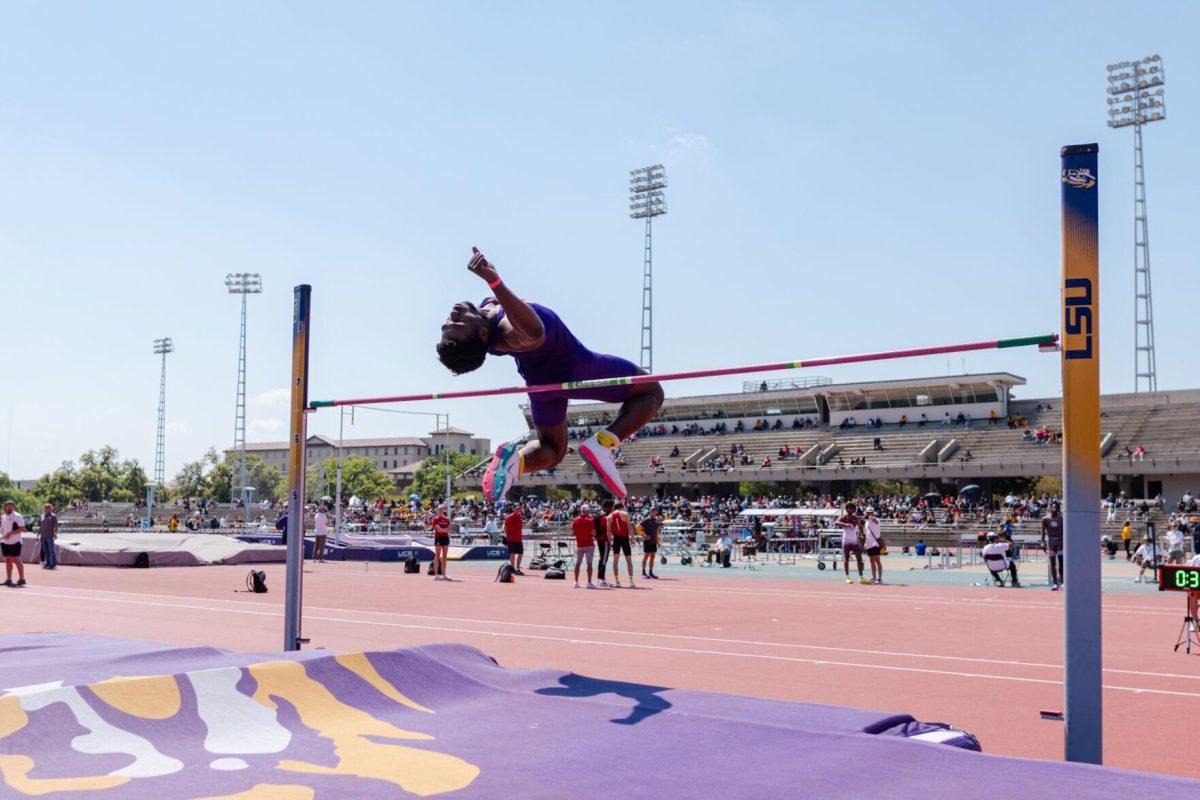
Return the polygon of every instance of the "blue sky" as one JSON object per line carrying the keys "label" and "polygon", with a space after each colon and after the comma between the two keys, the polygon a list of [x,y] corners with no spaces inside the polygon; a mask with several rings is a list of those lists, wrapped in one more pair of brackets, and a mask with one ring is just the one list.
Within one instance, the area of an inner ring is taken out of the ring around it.
{"label": "blue sky", "polygon": [[[489,253],[513,288],[558,310],[588,346],[637,359],[642,228],[626,216],[627,170],[659,160],[667,166],[669,214],[656,225],[656,367],[684,369],[1055,331],[1060,267],[1058,147],[1097,140],[1101,146],[1103,386],[1107,392],[1132,390],[1132,136],[1105,127],[1105,63],[1159,52],[1166,66],[1168,119],[1145,132],[1160,388],[1192,388],[1195,256],[1185,245],[1194,214],[1199,68],[1195,43],[1200,7],[1189,3],[1118,4],[962,3],[612,3],[600,4],[440,3],[25,3],[8,3],[0,16],[0,249],[6,293],[5,359],[10,391],[0,410],[3,463],[15,477],[32,477],[106,442],[152,466],[158,371],[151,340],[170,335],[167,472],[232,439],[238,307],[222,285],[225,272],[260,271],[266,291],[250,299],[249,412],[252,439],[284,439],[292,285],[313,284],[313,398],[517,383],[512,363],[496,358],[474,375],[452,379],[432,356],[439,325],[452,301],[484,294],[463,266],[473,243]],[[1026,351],[970,355],[967,371],[1008,370],[1029,378],[1025,397],[1059,392],[1057,360]],[[453,403],[453,424],[497,438],[522,430],[515,397]],[[838,381],[946,374],[946,358],[824,370]],[[430,429],[421,418],[360,414],[352,435],[413,435]],[[739,379],[674,384],[672,392],[737,390]],[[335,413],[312,419],[313,432],[336,432]]]}

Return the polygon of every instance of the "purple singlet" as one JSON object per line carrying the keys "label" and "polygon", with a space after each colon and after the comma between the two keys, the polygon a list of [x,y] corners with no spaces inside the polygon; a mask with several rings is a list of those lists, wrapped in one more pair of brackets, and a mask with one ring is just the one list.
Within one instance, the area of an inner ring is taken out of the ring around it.
{"label": "purple singlet", "polygon": [[[531,307],[542,321],[545,337],[543,344],[533,351],[510,353],[491,349],[489,354],[513,356],[519,372],[527,386],[541,384],[631,376],[641,372],[636,365],[625,359],[591,351],[576,338],[554,311],[539,304],[531,303]],[[531,414],[535,428],[556,427],[565,420],[569,398],[618,403],[629,397],[632,386],[614,386],[591,389],[530,394]],[[500,321],[505,315],[502,309],[491,321],[491,337],[495,336]],[[499,303],[493,298],[487,298],[480,304],[481,308]]]}

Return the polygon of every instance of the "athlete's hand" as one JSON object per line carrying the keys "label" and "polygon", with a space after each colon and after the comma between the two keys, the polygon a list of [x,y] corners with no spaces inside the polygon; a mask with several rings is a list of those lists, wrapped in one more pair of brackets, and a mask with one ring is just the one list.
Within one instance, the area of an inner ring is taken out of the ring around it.
{"label": "athlete's hand", "polygon": [[477,248],[473,247],[473,255],[468,264],[468,270],[482,279],[490,285],[499,280],[499,276],[496,269]]}

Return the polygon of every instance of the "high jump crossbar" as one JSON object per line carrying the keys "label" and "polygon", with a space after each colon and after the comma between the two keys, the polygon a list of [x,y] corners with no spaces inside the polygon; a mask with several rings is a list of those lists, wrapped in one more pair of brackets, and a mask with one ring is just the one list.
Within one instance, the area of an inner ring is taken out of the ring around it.
{"label": "high jump crossbar", "polygon": [[513,386],[500,388],[317,401],[310,401],[309,409],[329,407],[455,399],[517,394],[530,394],[580,390],[732,375],[819,367],[964,352],[1018,347],[1055,345],[1059,338],[1056,333],[1031,336],[836,356],[722,368],[708,369],[526,386]]}

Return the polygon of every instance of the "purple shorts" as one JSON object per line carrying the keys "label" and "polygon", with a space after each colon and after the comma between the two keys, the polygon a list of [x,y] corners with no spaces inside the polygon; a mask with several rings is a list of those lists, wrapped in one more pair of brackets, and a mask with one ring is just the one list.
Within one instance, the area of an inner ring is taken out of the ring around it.
{"label": "purple shorts", "polygon": [[863,548],[856,540],[855,542],[843,544],[843,550],[844,554],[852,553],[861,554]]}
{"label": "purple shorts", "polygon": [[[556,427],[565,421],[569,399],[583,399],[613,403],[622,402],[629,397],[633,387],[629,385],[615,386],[556,392],[539,393],[530,396],[531,415],[534,426],[540,428]],[[630,361],[619,357],[603,354],[593,353],[588,357],[575,361],[570,375],[539,380],[537,375],[531,381],[527,376],[527,383],[533,384],[591,380],[632,376],[640,373],[639,367]]]}

